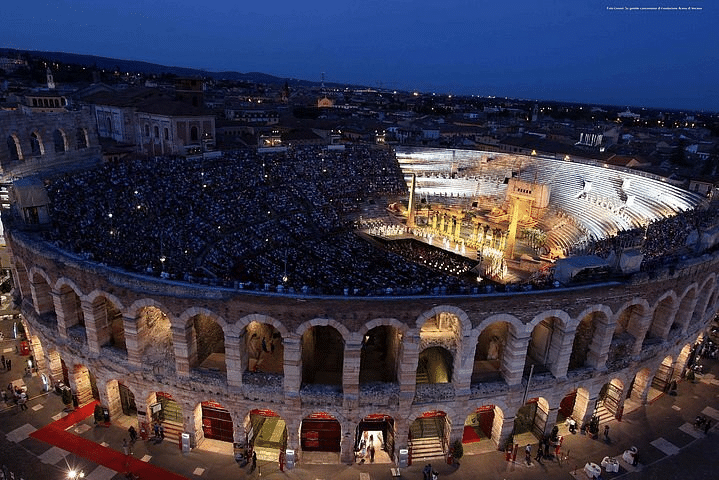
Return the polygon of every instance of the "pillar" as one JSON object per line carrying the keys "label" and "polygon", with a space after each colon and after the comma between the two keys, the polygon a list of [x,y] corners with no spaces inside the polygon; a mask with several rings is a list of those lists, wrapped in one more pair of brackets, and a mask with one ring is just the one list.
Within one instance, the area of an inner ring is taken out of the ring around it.
{"label": "pillar", "polygon": [[361,357],[361,339],[354,338],[345,343],[343,365],[343,375],[342,379],[343,393],[343,401],[345,410],[357,407],[359,402],[359,380]]}
{"label": "pillar", "polygon": [[527,350],[531,336],[523,331],[520,335],[514,332],[514,328],[510,328],[507,336],[507,340],[504,351],[502,355],[502,361],[500,369],[508,385],[512,386],[521,384],[527,354]]}
{"label": "pillar", "polygon": [[398,379],[400,390],[400,410],[409,408],[413,402],[416,389],[416,372],[418,363],[420,339],[419,334],[417,331],[410,333],[409,331],[404,337],[401,346]]}
{"label": "pillar", "polygon": [[566,378],[573,345],[573,341],[576,333],[576,328],[566,330],[564,325],[555,319],[553,327],[553,332],[550,345],[550,355],[551,363],[549,366],[552,375],[559,379]]}
{"label": "pillar", "polygon": [[340,455],[340,461],[345,464],[352,465],[354,462],[354,442],[355,426],[348,421],[341,422],[341,437],[340,444],[341,448]]}
{"label": "pillar", "polygon": [[145,337],[141,334],[146,333],[146,325],[135,317],[123,314],[123,326],[125,338],[125,343],[129,364],[134,367],[138,368],[142,368],[142,353],[140,339]]}
{"label": "pillar", "polygon": [[586,360],[588,366],[601,371],[606,370],[606,365],[611,345],[615,324],[610,322],[606,317],[601,320],[593,319],[595,326],[594,334]]}
{"label": "pillar", "polygon": [[194,349],[194,362],[197,362],[197,356],[196,347],[193,349],[193,336],[192,334],[193,326],[192,322],[188,322],[185,326],[179,326],[172,325],[172,339],[175,353],[176,369],[177,376],[186,378],[190,376],[190,371],[193,364],[193,351]]}
{"label": "pillar", "polygon": [[499,437],[498,448],[504,449],[511,438],[514,430],[514,425],[515,415],[508,415],[503,418],[503,421],[499,433]]}
{"label": "pillar", "polygon": [[244,337],[230,336],[225,335],[225,359],[227,375],[227,383],[230,391],[236,392],[240,392],[242,387],[242,375],[244,371],[243,364],[241,360],[241,348],[240,346]]}
{"label": "pillar", "polygon": [[299,401],[299,394],[301,383],[301,371],[302,367],[301,352],[301,338],[295,334],[290,334],[283,339],[284,351],[283,370],[284,368],[284,394],[286,400],[291,399]]}
{"label": "pillar", "polygon": [[85,321],[85,327],[88,349],[91,354],[99,355],[101,346],[105,344],[110,340],[109,329],[107,325],[107,313],[102,302],[95,304],[86,300],[81,300],[81,307]]}

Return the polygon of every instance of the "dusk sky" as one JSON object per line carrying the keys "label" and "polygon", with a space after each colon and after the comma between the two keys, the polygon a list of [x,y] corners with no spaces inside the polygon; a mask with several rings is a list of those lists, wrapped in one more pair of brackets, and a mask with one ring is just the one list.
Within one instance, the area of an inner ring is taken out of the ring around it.
{"label": "dusk sky", "polygon": [[[61,51],[137,60],[216,71],[263,72],[279,76],[319,81],[323,71],[327,81],[442,93],[491,95],[538,99],[719,111],[719,4],[709,0],[527,0],[482,1],[478,0],[356,0],[352,2],[323,0],[250,2],[219,0],[115,0],[24,0],[4,3],[0,46],[20,49]],[[627,10],[631,7],[691,7],[695,10]]]}

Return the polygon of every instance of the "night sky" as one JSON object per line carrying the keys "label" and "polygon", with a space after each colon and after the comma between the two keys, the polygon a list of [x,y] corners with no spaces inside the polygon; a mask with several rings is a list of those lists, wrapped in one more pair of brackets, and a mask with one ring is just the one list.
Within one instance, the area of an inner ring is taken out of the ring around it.
{"label": "night sky", "polygon": [[[230,0],[134,0],[116,1],[96,0],[14,1],[3,4],[0,46],[20,49],[61,51],[137,60],[216,71],[263,72],[279,76],[319,81],[323,71],[327,81],[439,93],[490,95],[537,99],[719,111],[719,3],[709,0],[507,0],[503,1],[459,0],[358,0],[348,1],[304,0],[244,1]],[[631,7],[692,7],[696,10],[627,10]]]}

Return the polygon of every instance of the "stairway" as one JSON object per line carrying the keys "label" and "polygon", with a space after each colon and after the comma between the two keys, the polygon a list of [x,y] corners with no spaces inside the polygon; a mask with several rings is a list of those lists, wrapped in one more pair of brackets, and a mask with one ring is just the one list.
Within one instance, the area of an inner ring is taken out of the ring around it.
{"label": "stairway", "polygon": [[425,460],[440,457],[444,457],[444,451],[443,444],[440,437],[441,433],[437,422],[444,419],[427,418],[429,419],[419,419],[411,425],[411,437],[409,444],[410,455],[413,462],[422,462]]}
{"label": "stairway", "polygon": [[615,419],[615,416],[604,406],[602,402],[599,402],[597,406],[595,414],[599,419],[599,425],[603,425],[610,421]]}
{"label": "stairway", "polygon": [[161,421],[164,430],[165,442],[173,443],[178,446],[180,437],[184,430],[183,424],[177,422],[166,420]]}

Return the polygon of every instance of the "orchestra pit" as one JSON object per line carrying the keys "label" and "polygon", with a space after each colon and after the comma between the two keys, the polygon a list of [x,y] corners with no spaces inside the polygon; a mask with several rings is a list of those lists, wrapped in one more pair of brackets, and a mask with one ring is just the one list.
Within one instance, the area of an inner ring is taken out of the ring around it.
{"label": "orchestra pit", "polygon": [[461,443],[465,455],[506,448],[507,443],[542,437],[571,418],[578,424],[620,416],[662,394],[693,360],[695,345],[719,308],[717,219],[709,200],[659,177],[578,159],[514,155],[479,151],[347,146],[343,149],[293,147],[284,152],[234,151],[212,158],[152,157],[119,160],[81,171],[25,178],[13,185],[14,207],[2,217],[13,266],[14,296],[37,368],[48,388],[71,389],[78,406],[97,399],[115,422],[141,430],[159,421],[170,441],[186,438],[190,449],[211,444],[228,455],[249,446],[261,461],[290,469],[297,463],[367,462],[372,449],[375,463],[405,465],[448,456]]}

